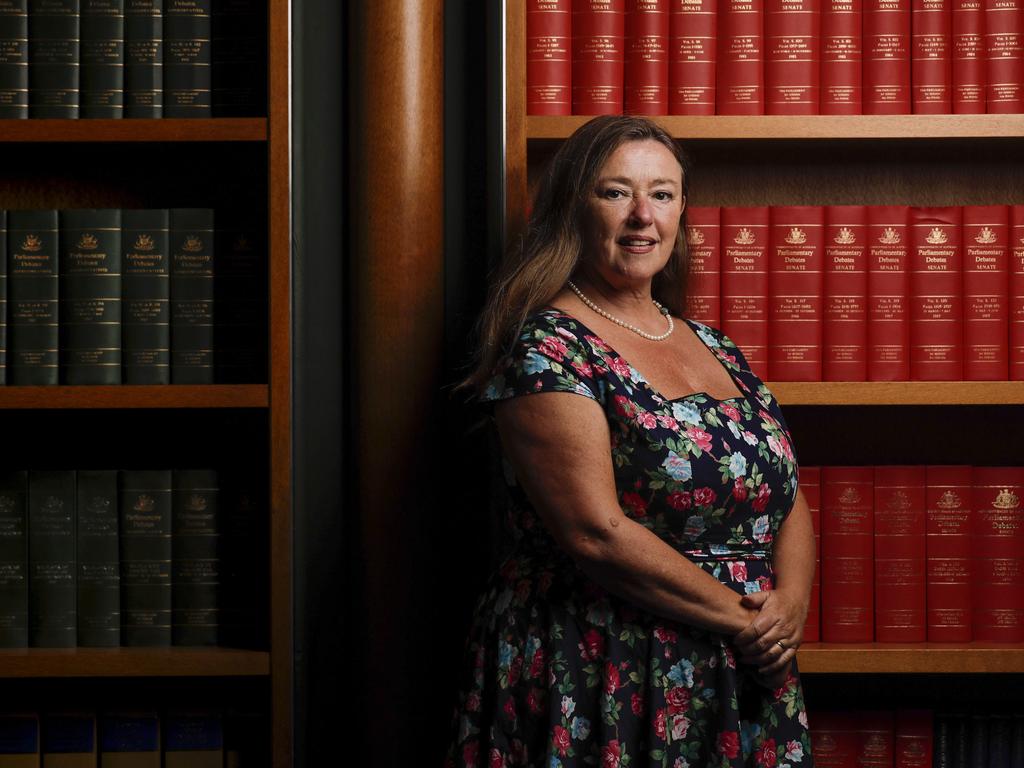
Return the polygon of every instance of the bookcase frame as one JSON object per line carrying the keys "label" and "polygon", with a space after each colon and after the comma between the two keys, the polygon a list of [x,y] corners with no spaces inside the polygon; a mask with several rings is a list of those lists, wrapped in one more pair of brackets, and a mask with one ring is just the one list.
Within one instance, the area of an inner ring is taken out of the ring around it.
{"label": "bookcase frame", "polygon": [[[732,152],[757,153],[768,167],[778,167],[802,148],[867,158],[876,151],[898,158],[905,149],[924,146],[966,150],[982,147],[1010,148],[1012,165],[1024,147],[1024,115],[972,115],[806,116],[666,116],[652,118],[675,138],[717,149],[719,159]],[[558,143],[591,118],[584,116],[527,116],[526,111],[526,0],[504,0],[504,167],[505,233],[508,241],[524,232],[532,169],[552,154]],[[915,643],[895,644],[848,644],[804,643],[798,657],[802,673],[993,673],[1024,672],[1024,645],[971,642],[966,644]],[[1024,406],[1024,382],[998,381],[994,382],[766,382],[783,406],[841,409],[850,406]],[[1005,197],[1014,186],[997,179],[992,184],[994,198]],[[970,158],[956,157],[961,179],[970,175]],[[716,190],[717,196],[727,198],[730,190],[728,182]],[[737,172],[727,165],[719,170],[726,175]],[[734,205],[764,204],[744,199]],[[865,454],[862,464],[873,465],[870,454]],[[987,190],[971,187],[972,193],[984,195]],[[797,183],[791,177],[782,179],[792,187]],[[786,146],[790,154],[773,151]],[[812,182],[822,181],[818,171]]]}
{"label": "bookcase frame", "polygon": [[223,385],[0,387],[0,411],[12,409],[255,409],[267,412],[266,446],[269,470],[265,490],[269,505],[268,558],[260,575],[268,585],[269,650],[224,648],[0,649],[0,679],[107,678],[182,678],[223,678],[225,685],[238,678],[267,679],[271,765],[292,765],[293,730],[292,713],[292,522],[291,327],[290,52],[290,0],[268,0],[267,41],[268,93],[266,118],[75,120],[0,120],[0,143],[45,144],[224,142],[255,142],[264,145],[267,161],[267,266],[269,273],[268,373],[267,384]]}

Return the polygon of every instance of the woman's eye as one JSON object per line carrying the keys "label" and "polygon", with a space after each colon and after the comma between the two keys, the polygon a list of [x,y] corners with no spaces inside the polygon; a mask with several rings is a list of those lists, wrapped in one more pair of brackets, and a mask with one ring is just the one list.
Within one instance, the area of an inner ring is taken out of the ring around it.
{"label": "woman's eye", "polygon": [[673,196],[672,193],[665,191],[659,191],[654,193],[653,197],[657,200],[662,201],[667,201],[671,200]]}
{"label": "woman's eye", "polygon": [[606,199],[615,200],[620,199],[625,196],[625,193],[620,190],[616,189],[609,189],[604,191],[604,196]]}

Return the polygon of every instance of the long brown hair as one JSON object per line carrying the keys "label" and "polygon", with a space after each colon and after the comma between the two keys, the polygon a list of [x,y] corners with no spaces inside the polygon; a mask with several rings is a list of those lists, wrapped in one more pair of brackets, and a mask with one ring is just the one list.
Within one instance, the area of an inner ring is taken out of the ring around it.
{"label": "long brown hair", "polygon": [[[650,119],[633,116],[601,116],[587,122],[573,133],[561,146],[552,159],[539,184],[525,236],[509,248],[493,277],[487,301],[477,326],[476,364],[460,386],[478,392],[489,379],[498,360],[507,353],[518,336],[527,317],[547,305],[562,289],[577,267],[582,254],[582,231],[588,199],[600,172],[611,155],[623,144],[630,141],[655,140],[670,150],[682,168],[684,201],[688,188],[688,160],[671,136]],[[652,296],[678,316],[685,314],[689,263],[685,233],[685,205],[672,255],[652,284]]]}

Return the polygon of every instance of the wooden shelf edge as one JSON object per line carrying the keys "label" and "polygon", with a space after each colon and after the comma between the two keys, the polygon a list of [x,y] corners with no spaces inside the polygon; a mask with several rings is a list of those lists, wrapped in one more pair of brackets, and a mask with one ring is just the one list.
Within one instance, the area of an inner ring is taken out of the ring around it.
{"label": "wooden shelf edge", "polygon": [[91,648],[53,649],[30,648],[26,649],[0,649],[0,678],[136,677],[265,677],[270,675],[270,654],[264,651],[218,648],[125,648],[95,649]]}
{"label": "wooden shelf edge", "polygon": [[[674,137],[685,140],[824,140],[853,139],[860,140],[903,139],[919,141],[925,139],[1021,138],[1024,134],[1024,115],[985,115],[779,116],[665,116],[652,118]],[[592,116],[527,116],[526,121],[526,140],[565,139]]]}
{"label": "wooden shelf edge", "polygon": [[81,142],[225,142],[229,141],[250,142],[266,141],[268,134],[266,118],[167,119],[100,119],[54,120],[35,119],[21,120],[0,120],[0,143]]}
{"label": "wooden shelf edge", "polygon": [[102,386],[0,386],[0,409],[93,409],[178,408],[267,408],[269,404],[269,390],[267,385],[160,385],[148,386],[126,385]]}
{"label": "wooden shelf edge", "polygon": [[1000,405],[1024,404],[1024,382],[1010,381],[988,382],[768,382],[767,386],[783,406],[812,405]]}
{"label": "wooden shelf edge", "polygon": [[907,673],[930,674],[985,673],[1024,673],[1024,644],[967,643],[962,644],[926,643],[888,644],[881,643],[865,644],[804,643],[798,653],[798,665],[802,674]]}

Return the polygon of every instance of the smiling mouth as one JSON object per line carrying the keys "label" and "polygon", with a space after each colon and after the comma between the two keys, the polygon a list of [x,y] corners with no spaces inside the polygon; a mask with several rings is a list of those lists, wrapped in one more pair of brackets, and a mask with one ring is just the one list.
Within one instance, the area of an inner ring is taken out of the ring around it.
{"label": "smiling mouth", "polygon": [[636,237],[623,237],[617,241],[619,245],[626,247],[644,247],[656,245],[656,240],[650,238]]}

